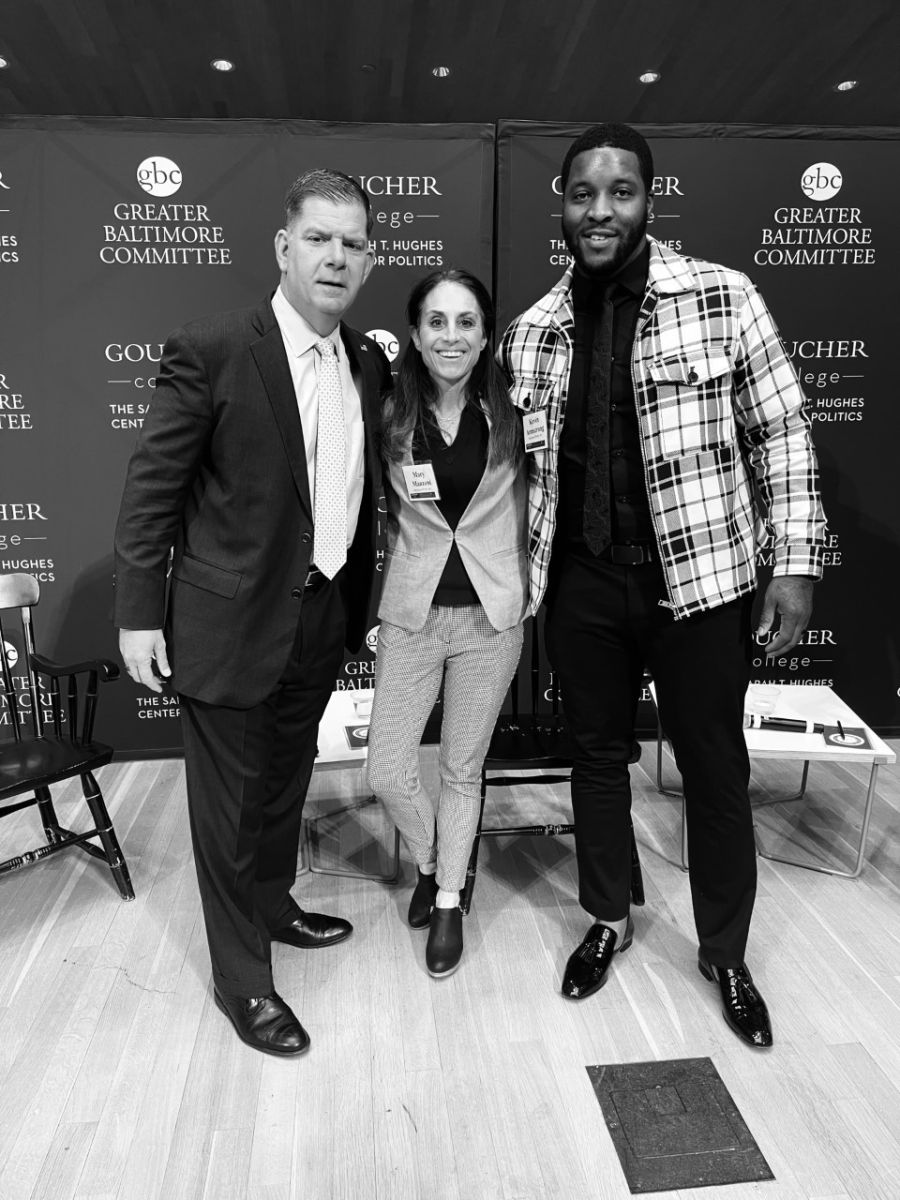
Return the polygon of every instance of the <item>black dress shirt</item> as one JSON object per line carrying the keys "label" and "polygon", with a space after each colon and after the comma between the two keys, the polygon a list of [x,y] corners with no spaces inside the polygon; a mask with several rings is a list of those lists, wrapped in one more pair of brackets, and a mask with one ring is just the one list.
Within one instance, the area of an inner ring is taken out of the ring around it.
{"label": "black dress shirt", "polygon": [[639,312],[646,287],[649,265],[649,246],[643,252],[612,279],[594,280],[575,271],[573,278],[573,302],[575,322],[575,342],[564,422],[559,449],[559,497],[557,539],[580,554],[590,554],[583,541],[583,513],[586,457],[586,429],[588,408],[599,399],[590,394],[589,384],[595,327],[600,319],[605,288],[614,283],[612,352],[609,367],[609,459],[612,539],[613,543],[652,542],[654,537],[648,500],[631,372],[632,351]]}

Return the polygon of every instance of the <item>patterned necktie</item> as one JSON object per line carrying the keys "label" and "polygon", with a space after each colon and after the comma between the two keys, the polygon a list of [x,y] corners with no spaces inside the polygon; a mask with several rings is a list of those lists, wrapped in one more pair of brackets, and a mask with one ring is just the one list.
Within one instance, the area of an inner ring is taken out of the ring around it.
{"label": "patterned necktie", "polygon": [[329,338],[316,341],[316,349],[320,356],[318,374],[318,416],[315,473],[314,526],[314,564],[327,578],[333,578],[346,561],[347,537],[347,506],[346,451],[343,399],[335,345]]}
{"label": "patterned necktie", "polygon": [[585,543],[594,555],[600,555],[611,542],[611,520],[609,442],[613,327],[613,283],[603,292],[601,313],[595,322],[587,398],[585,483],[583,513],[583,535]]}

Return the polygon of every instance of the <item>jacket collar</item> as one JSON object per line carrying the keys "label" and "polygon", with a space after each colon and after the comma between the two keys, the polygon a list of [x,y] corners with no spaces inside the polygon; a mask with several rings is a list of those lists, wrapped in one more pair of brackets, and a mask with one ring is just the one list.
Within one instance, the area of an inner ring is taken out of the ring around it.
{"label": "jacket collar", "polygon": [[271,298],[267,295],[254,311],[251,319],[251,323],[253,327],[260,335],[264,335],[277,325],[271,302]]}
{"label": "jacket collar", "polygon": [[[266,298],[254,312],[251,323],[260,336],[250,347],[281,435],[302,506],[311,519],[312,507],[309,491],[305,447],[292,378],[281,331],[273,311],[270,299]],[[380,395],[380,375],[377,356],[371,352],[365,340],[359,333],[342,322],[339,327],[341,340],[347,353],[352,373],[360,395],[365,434],[367,476],[375,480],[379,477],[378,452],[375,431]]]}
{"label": "jacket collar", "polygon": [[674,294],[696,290],[699,285],[689,260],[652,238],[648,238],[650,246],[650,256],[648,282],[648,289],[663,294]]}
{"label": "jacket collar", "polygon": [[[647,293],[674,294],[695,290],[698,285],[695,275],[687,259],[648,236],[650,253]],[[572,321],[572,288],[574,264],[570,264],[565,273],[557,283],[534,307],[537,323],[570,325]],[[539,314],[543,314],[544,322],[539,321]]]}
{"label": "jacket collar", "polygon": [[261,337],[250,345],[250,351],[255,361],[284,446],[302,508],[311,521],[312,511],[304,441],[293,382],[281,332],[268,297],[254,312],[252,324]]}

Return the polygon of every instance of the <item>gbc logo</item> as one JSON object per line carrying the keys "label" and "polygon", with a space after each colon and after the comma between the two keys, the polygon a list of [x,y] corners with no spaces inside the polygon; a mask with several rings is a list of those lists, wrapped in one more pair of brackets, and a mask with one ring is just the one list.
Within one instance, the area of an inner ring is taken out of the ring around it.
{"label": "gbc logo", "polygon": [[374,340],[379,346],[385,354],[389,362],[394,362],[399,352],[399,344],[398,340],[390,331],[382,329],[373,329],[366,332],[366,335]]}
{"label": "gbc logo", "polygon": [[843,182],[840,170],[832,164],[825,162],[820,162],[812,165],[801,175],[801,189],[807,197],[816,200],[826,200],[835,196],[839,191]]}
{"label": "gbc logo", "polygon": [[370,652],[375,653],[377,648],[378,634],[381,625],[376,625],[369,630],[365,639],[367,648]]}
{"label": "gbc logo", "polygon": [[137,169],[136,176],[138,182],[142,189],[154,196],[161,197],[171,196],[179,190],[183,181],[181,169],[175,162],[167,158],[158,156],[143,160]]}

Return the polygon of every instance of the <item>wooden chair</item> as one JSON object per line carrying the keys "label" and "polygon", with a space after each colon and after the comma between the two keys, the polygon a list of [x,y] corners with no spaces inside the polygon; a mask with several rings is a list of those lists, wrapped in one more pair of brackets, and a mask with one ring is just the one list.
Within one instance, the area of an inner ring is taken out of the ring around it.
{"label": "wooden chair", "polygon": [[[35,653],[31,608],[39,602],[39,582],[29,574],[0,575],[0,662],[5,709],[12,731],[12,740],[0,741],[0,802],[31,792],[26,798],[0,807],[0,818],[35,804],[42,819],[46,844],[0,863],[1,876],[74,845],[108,864],[123,900],[135,899],[129,873],[93,771],[110,762],[114,749],[92,740],[99,681],[115,681],[119,673],[117,666],[107,660],[95,660],[59,665]],[[59,825],[49,785],[78,775],[94,827],[82,833],[75,833]],[[87,675],[81,724],[79,729],[79,676]],[[49,688],[42,692],[37,676],[49,678]],[[61,695],[60,680],[67,677],[65,704]],[[25,685],[16,689],[13,666]],[[22,726],[30,724],[34,736],[23,736]],[[8,614],[17,610],[18,618],[10,622]],[[10,628],[4,630],[3,616]],[[14,636],[11,624],[18,626]]]}
{"label": "wooden chair", "polygon": [[[524,784],[549,786],[570,782],[573,752],[565,721],[560,711],[559,687],[554,675],[548,701],[541,696],[542,661],[538,620],[532,618],[531,627],[528,707],[524,709],[520,702],[519,672],[513,679],[509,691],[511,711],[498,716],[482,772],[481,807],[478,826],[467,869],[466,882],[459,902],[463,912],[468,913],[474,888],[481,838],[506,835],[555,836],[573,834],[573,823],[484,827],[483,822],[488,787],[512,787]],[[640,907],[645,901],[641,867],[632,825],[631,832],[632,880],[631,885],[632,903]],[[540,772],[526,775],[493,775],[497,772],[517,771]],[[640,746],[636,743],[630,762],[640,758]]]}

